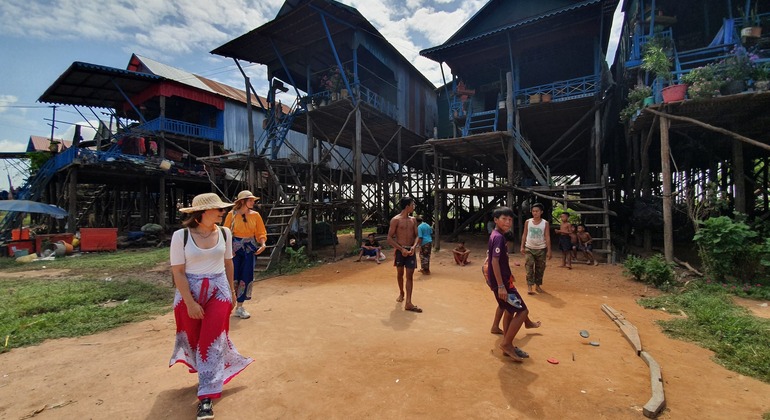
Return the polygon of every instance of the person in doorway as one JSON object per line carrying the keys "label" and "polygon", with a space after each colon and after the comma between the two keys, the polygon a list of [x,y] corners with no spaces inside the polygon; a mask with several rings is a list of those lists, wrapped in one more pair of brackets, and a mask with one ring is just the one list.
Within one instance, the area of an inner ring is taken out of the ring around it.
{"label": "person in doorway", "polygon": [[255,196],[247,189],[239,193],[236,199],[233,210],[227,214],[224,224],[233,231],[233,248],[234,278],[237,289],[237,301],[234,315],[242,319],[249,319],[250,315],[243,306],[244,301],[251,299],[253,286],[255,263],[255,255],[261,254],[266,248],[267,232],[263,221],[259,213],[253,209],[254,205],[259,198]]}
{"label": "person in doorway", "polygon": [[534,287],[539,294],[545,292],[542,288],[543,278],[544,271],[546,267],[546,260],[552,257],[551,251],[550,232],[549,223],[542,218],[544,207],[541,203],[534,203],[531,207],[532,217],[525,222],[522,235],[520,251],[526,258],[525,266],[527,273],[528,294],[535,294]]}
{"label": "person in doorway", "polygon": [[430,275],[430,262],[432,250],[432,240],[433,230],[430,224],[430,220],[425,216],[418,216],[416,220],[418,224],[418,235],[420,239],[420,272],[425,275]]}
{"label": "person in doorway", "polygon": [[190,215],[183,223],[184,228],[173,233],[170,248],[170,261],[173,279],[176,289],[174,301],[174,315],[176,323],[176,339],[169,366],[179,363],[186,365],[193,374],[197,372],[199,381],[197,394],[199,401],[197,419],[210,419],[214,417],[212,399],[220,398],[223,386],[254,361],[239,354],[229,337],[229,315],[233,309],[236,296],[233,282],[232,235],[229,229],[217,226],[225,209],[232,205],[223,202],[214,192],[195,196],[190,207],[179,210]]}
{"label": "person in doorway", "polygon": [[[410,197],[403,197],[400,201],[401,212],[391,219],[387,239],[388,244],[394,248],[395,265],[397,269],[397,280],[400,294],[396,302],[404,302],[404,310],[414,312],[421,313],[423,310],[412,303],[413,279],[413,274],[417,265],[415,253],[420,243],[416,220],[411,215],[415,207],[415,201]],[[403,281],[406,276],[406,282]]]}

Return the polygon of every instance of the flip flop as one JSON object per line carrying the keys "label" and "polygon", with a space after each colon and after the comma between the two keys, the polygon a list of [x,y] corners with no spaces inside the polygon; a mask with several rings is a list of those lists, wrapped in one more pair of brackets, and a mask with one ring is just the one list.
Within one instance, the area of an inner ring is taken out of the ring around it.
{"label": "flip flop", "polygon": [[590,335],[588,331],[586,330],[581,330],[579,333],[581,337],[586,338],[588,338]]}
{"label": "flip flop", "polygon": [[600,343],[593,341],[592,341],[588,343],[592,346],[599,346],[600,344]]}
{"label": "flip flop", "polygon": [[547,362],[553,364],[555,365],[560,363],[559,362],[557,359],[553,358],[549,358],[548,357]]}
{"label": "flip flop", "polygon": [[518,356],[522,358],[528,358],[530,357],[528,353],[521,349],[517,347],[514,347],[514,351],[516,354]]}
{"label": "flip flop", "polygon": [[405,308],[405,311],[409,311],[418,313],[422,313],[423,311],[422,309],[416,306],[411,307],[413,308]]}

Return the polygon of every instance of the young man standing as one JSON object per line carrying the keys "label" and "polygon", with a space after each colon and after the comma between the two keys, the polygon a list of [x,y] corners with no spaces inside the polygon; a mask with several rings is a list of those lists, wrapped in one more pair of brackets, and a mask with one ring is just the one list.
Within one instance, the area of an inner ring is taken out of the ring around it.
{"label": "young man standing", "polygon": [[[388,244],[394,248],[395,252],[395,260],[394,264],[397,269],[397,280],[400,293],[397,302],[402,302],[406,297],[404,310],[420,313],[422,309],[413,304],[411,299],[413,286],[413,274],[417,265],[415,253],[420,242],[415,218],[410,216],[415,207],[415,201],[410,197],[403,197],[400,201],[401,212],[392,218],[390,224],[387,239]],[[404,288],[404,274],[406,274],[406,295]]]}
{"label": "young man standing", "polygon": [[525,223],[522,236],[520,251],[526,258],[525,266],[527,274],[526,278],[528,287],[528,294],[536,294],[533,289],[533,285],[538,293],[542,293],[545,291],[541,288],[543,281],[543,276],[546,265],[546,259],[550,259],[552,256],[551,252],[550,229],[548,221],[542,218],[544,207],[541,203],[534,203],[531,207],[532,218],[528,219]]}

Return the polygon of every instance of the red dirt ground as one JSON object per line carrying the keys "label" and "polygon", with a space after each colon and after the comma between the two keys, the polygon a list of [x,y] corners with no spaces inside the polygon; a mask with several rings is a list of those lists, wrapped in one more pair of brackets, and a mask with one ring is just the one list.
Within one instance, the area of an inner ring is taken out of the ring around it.
{"label": "red dirt ground", "polygon": [[[545,272],[545,294],[525,297],[534,317],[544,324],[540,329],[523,330],[516,342],[532,356],[520,365],[501,355],[498,336],[489,333],[495,306],[491,292],[484,286],[479,267],[485,244],[482,240],[469,242],[474,263],[464,268],[453,264],[449,245],[434,255],[430,277],[416,273],[414,302],[425,310],[422,314],[407,312],[395,301],[397,290],[391,252],[385,264],[353,263],[354,257],[316,267],[298,275],[278,277],[258,282],[247,308],[253,316],[250,320],[231,319],[231,337],[240,352],[256,361],[225,387],[222,399],[215,402],[217,418],[304,419],[401,418],[643,419],[641,408],[650,397],[650,371],[599,306],[607,303],[638,328],[643,346],[662,367],[668,406],[661,419],[756,419],[770,410],[770,385],[727,370],[711,360],[712,353],[693,344],[667,338],[654,321],[671,317],[663,312],[642,309],[635,300],[656,292],[623,277],[621,265],[577,266],[571,270],[560,268],[557,252]],[[54,340],[0,355],[0,419],[190,419],[195,417],[197,379],[181,366],[167,367],[173,343],[174,323],[170,314],[87,337]],[[513,267],[520,288],[524,284],[524,267]],[[578,334],[583,328],[592,334],[588,340]],[[558,366],[545,362],[548,357],[560,360]],[[600,347],[588,346],[588,341],[599,341]]]}

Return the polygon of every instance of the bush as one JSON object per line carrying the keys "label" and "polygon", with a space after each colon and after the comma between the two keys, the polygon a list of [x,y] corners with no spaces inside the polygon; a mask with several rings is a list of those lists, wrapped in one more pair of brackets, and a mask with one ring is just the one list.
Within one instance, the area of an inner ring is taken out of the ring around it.
{"label": "bush", "polygon": [[675,277],[675,273],[671,265],[666,261],[662,255],[658,254],[646,260],[644,278],[645,282],[652,284],[657,287],[660,287],[672,283]]}
{"label": "bush", "polygon": [[667,263],[662,255],[658,254],[650,258],[645,259],[634,256],[629,256],[624,263],[624,274],[632,276],[637,281],[643,281],[659,288],[671,284],[675,277],[675,273],[671,265]]}
{"label": "bush", "polygon": [[758,234],[751,230],[748,225],[740,221],[734,221],[725,216],[707,218],[693,238],[699,249],[699,255],[707,273],[719,281],[727,279],[740,280],[750,280],[757,275],[760,267],[759,258],[767,246],[759,246],[751,242]]}
{"label": "bush", "polygon": [[624,275],[631,276],[637,281],[642,281],[645,271],[645,260],[633,255],[629,255],[624,262]]}

